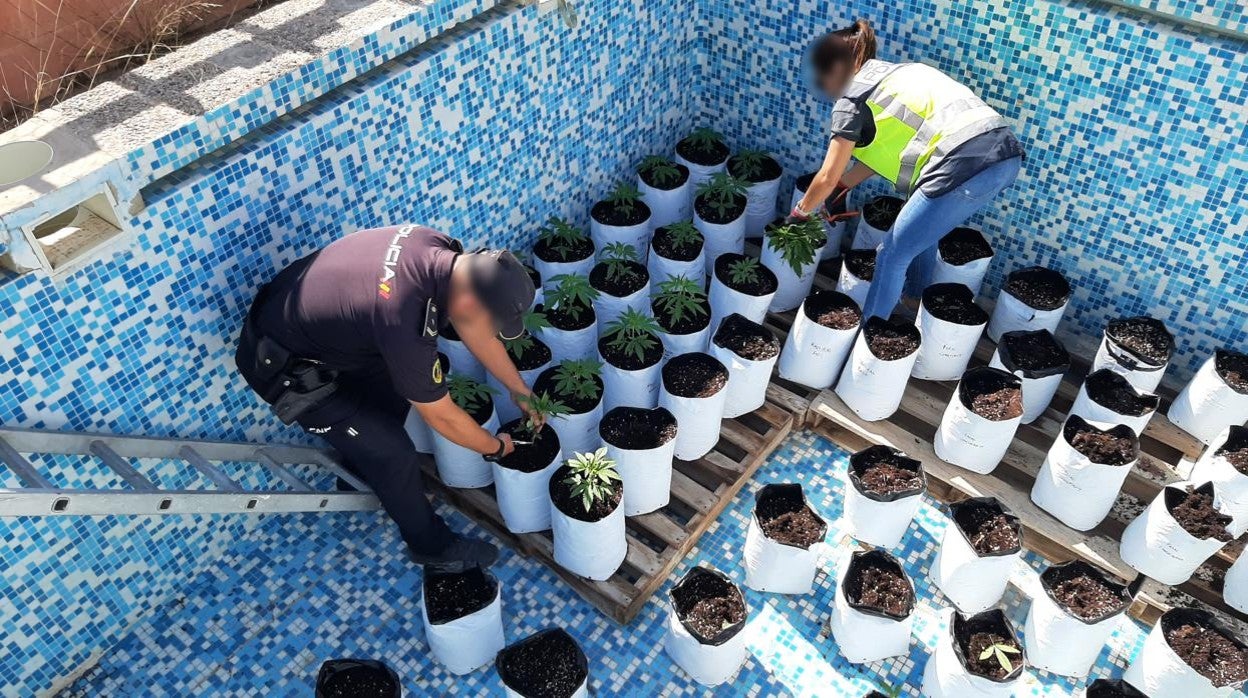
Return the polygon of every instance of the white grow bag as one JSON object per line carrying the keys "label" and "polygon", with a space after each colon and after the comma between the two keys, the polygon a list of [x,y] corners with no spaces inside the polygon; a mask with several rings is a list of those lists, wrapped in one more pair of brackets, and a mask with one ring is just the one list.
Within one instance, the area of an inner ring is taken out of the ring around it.
{"label": "white grow bag", "polygon": [[1225,427],[1242,425],[1248,421],[1248,393],[1237,392],[1226,383],[1217,370],[1218,359],[1226,353],[1219,349],[1214,356],[1205,361],[1189,383],[1182,390],[1172,404],[1167,414],[1172,423],[1208,445]]}
{"label": "white grow bag", "polygon": [[[735,290],[720,280],[712,270],[708,297],[711,308],[711,317],[709,325],[712,334],[717,331],[723,319],[735,313],[753,322],[760,323],[764,321],[775,292],[759,296],[751,295]],[[763,270],[767,267],[761,267],[759,273],[771,273]]]}
{"label": "white grow bag", "polygon": [[[940,253],[938,245],[930,251],[930,260],[928,284],[956,283],[968,287],[974,296],[979,294],[988,268],[992,261],[992,255],[970,261],[964,264],[956,265],[947,261]],[[974,236],[987,243],[980,232],[971,228],[957,228],[944,237],[948,238],[967,237]]]}
{"label": "white grow bag", "polygon": [[[1069,294],[1059,307],[1050,310],[1033,308],[1003,288],[999,296],[988,325],[988,336],[994,342],[998,342],[1004,333],[1012,331],[1045,329],[1055,334],[1069,301]],[[1011,276],[1023,272],[1030,271],[1030,268],[1013,272]]]}
{"label": "white grow bag", "polygon": [[1108,369],[1125,377],[1140,392],[1155,392],[1161,381],[1169,362],[1169,355],[1173,350],[1173,341],[1172,337],[1166,360],[1158,364],[1135,354],[1110,337],[1116,323],[1112,322],[1105,332],[1091,366],[1090,373],[1103,369]]}
{"label": "white grow bag", "polygon": [[1022,381],[1023,401],[1022,423],[1026,424],[1034,421],[1046,411],[1070,366],[1069,355],[1062,349],[1066,361],[1060,365],[1040,370],[1031,370],[1018,367],[1010,350],[1011,338],[1015,336],[1026,336],[1029,332],[1014,332],[1003,335],[989,363],[990,367],[1008,371],[1019,377]]}
{"label": "white grow bag", "polygon": [[[550,501],[554,559],[561,567],[579,576],[598,581],[603,581],[611,577],[621,565],[627,552],[624,511],[622,505],[617,505],[611,513],[598,521],[590,522],[579,520],[564,513]],[[557,471],[551,478],[560,477]]]}
{"label": "white grow bag", "polygon": [[537,255],[533,255],[533,265],[538,271],[543,281],[543,290],[553,288],[557,283],[554,278],[563,275],[571,275],[588,277],[596,263],[593,252],[584,259],[567,262],[551,262],[545,261]]}
{"label": "white grow bag", "polygon": [[[712,340],[709,353],[728,369],[728,381],[725,391],[725,398],[723,416],[727,418],[733,418],[761,408],[766,400],[766,391],[774,367],[778,358],[778,354],[762,360],[748,359],[737,354],[731,349],[720,345],[717,334]],[[774,337],[771,332],[762,326],[748,321],[743,321],[755,326],[750,329],[763,332]],[[728,317],[720,328],[729,326],[733,319]]]}
{"label": "white grow bag", "polygon": [[601,398],[597,405],[589,411],[577,414],[569,413],[551,420],[547,426],[554,429],[559,437],[562,453],[565,458],[570,458],[576,454],[592,453],[602,446],[598,433],[598,424],[603,413],[603,404]]}
{"label": "white grow bag", "polygon": [[723,161],[713,165],[702,165],[688,161],[676,151],[674,158],[676,162],[688,168],[690,173],[688,183],[691,199],[695,196],[699,185],[708,180],[715,174],[726,170],[728,157],[726,154]]}
{"label": "white grow bag", "polygon": [[1009,655],[1015,670],[1002,680],[997,681],[970,673],[964,666],[960,648],[955,646],[954,629],[964,624],[980,623],[985,616],[998,620],[992,625],[1009,624],[1000,610],[994,610],[964,619],[953,610],[946,610],[943,614],[948,620],[948,631],[938,639],[936,648],[925,666],[922,685],[922,695],[926,698],[1010,698],[1015,695],[1014,690],[1025,670],[1026,658],[1022,655]]}
{"label": "white grow bag", "polygon": [[795,273],[792,267],[770,243],[770,237],[764,235],[760,260],[762,264],[771,270],[777,279],[777,289],[769,304],[769,310],[776,312],[783,312],[797,308],[811,291],[822,248],[816,249],[814,259],[801,267],[801,273]]}
{"label": "white grow bag", "polygon": [[711,334],[711,329],[709,324],[696,332],[681,334],[676,334],[665,332],[661,333],[660,337],[664,350],[664,355],[662,363],[666,364],[673,357],[689,353],[703,353],[707,351]]}
{"label": "white grow bag", "polygon": [[604,385],[602,409],[604,413],[618,406],[645,408],[652,408],[657,404],[662,362],[661,358],[650,366],[635,370],[628,370],[617,367],[604,358],[602,362],[602,378]]}
{"label": "white grow bag", "polygon": [[1072,415],[1049,450],[1034,483],[1031,493],[1032,501],[1066,525],[1076,530],[1087,531],[1098,525],[1109,513],[1127,477],[1138,462],[1139,442],[1136,434],[1122,424],[1106,430],[1120,437],[1129,437],[1134,440],[1136,456],[1130,463],[1121,465],[1107,465],[1094,462],[1074,448],[1068,440],[1067,432],[1084,427],[1087,423],[1077,415]]}
{"label": "white grow bag", "polygon": [[779,359],[778,368],[780,376],[788,380],[819,390],[829,388],[840,373],[852,347],[859,328],[839,329],[826,327],[812,320],[806,313],[812,298],[829,294],[837,297],[834,303],[858,306],[850,298],[834,291],[817,291],[811,294],[798,310]]}
{"label": "white grow bag", "polygon": [[[1214,538],[1200,540],[1187,532],[1170,513],[1169,508],[1182,500],[1186,493],[1178,487],[1168,486],[1128,525],[1121,536],[1120,553],[1123,561],[1136,570],[1165,584],[1178,585],[1188,580],[1198,567],[1226,544]],[[1195,489],[1201,493],[1217,495],[1213,483],[1206,483]]]}
{"label": "white grow bag", "polygon": [[1123,424],[1129,427],[1138,435],[1142,434],[1156,409],[1156,405],[1160,401],[1154,396],[1150,396],[1154,401],[1153,408],[1141,415],[1126,415],[1119,413],[1108,407],[1102,405],[1090,396],[1086,380],[1079,391],[1070,411],[1070,415],[1077,415],[1089,422],[1103,424]]}
{"label": "white grow bag", "polygon": [[677,396],[670,393],[665,385],[661,385],[659,401],[658,405],[669,410],[677,418],[678,429],[674,452],[676,457],[683,460],[695,460],[707,454],[719,440],[721,427],[727,394],[726,386],[711,396],[690,398]]}
{"label": "white grow bag", "polygon": [[952,517],[944,531],[941,544],[931,570],[930,577],[937,587],[963,612],[976,613],[990,608],[1000,600],[1021,554],[1021,547],[1016,551],[981,556],[972,546],[956,522],[959,512],[962,508],[988,505],[1001,510],[1016,529],[1020,542],[1022,537],[1017,518],[994,499],[978,497],[961,501],[950,506]]}
{"label": "white grow bag", "polygon": [[899,618],[874,609],[864,607],[848,598],[852,575],[857,575],[859,567],[868,566],[888,567],[901,572],[913,594],[913,584],[896,558],[881,550],[855,551],[842,557],[838,566],[842,573],[836,588],[830,622],[832,635],[841,653],[849,662],[857,664],[879,661],[891,657],[908,655],[912,631],[913,605],[904,617]]}
{"label": "white grow bag", "polygon": [[1015,375],[996,369],[980,367],[966,371],[947,407],[933,442],[934,451],[938,457],[947,462],[980,474],[991,473],[1001,461],[1014,437],[1021,421],[1021,416],[999,421],[990,420],[975,413],[968,407],[971,397],[966,393],[968,382],[982,379],[996,382],[993,391],[1013,385],[1021,390],[1021,380]]}
{"label": "white grow bag", "polygon": [[[701,685],[715,686],[730,680],[745,662],[748,652],[744,630],[745,620],[726,628],[710,641],[705,641],[693,634],[685,625],[678,614],[674,600],[669,600],[667,631],[664,642],[665,650],[682,670]],[[721,578],[731,584],[721,572],[702,567],[695,567],[672,588],[673,597],[686,581],[699,574],[710,574]],[[748,604],[745,611],[748,618]]]}
{"label": "white grow bag", "polygon": [[689,220],[691,216],[692,186],[690,175],[681,185],[671,189],[664,189],[653,187],[646,183],[639,174],[636,179],[638,189],[642,195],[642,199],[651,210],[651,217],[649,222],[653,229],[679,221]]}
{"label": "white grow bag", "polygon": [[[788,495],[800,499],[803,507],[810,508],[800,484],[767,484],[755,494],[755,505],[747,531],[747,535],[743,551],[744,564],[746,571],[746,586],[757,591],[787,594],[807,594],[813,591],[814,580],[819,568],[818,562],[820,553],[821,543],[812,544],[809,548],[802,548],[774,540],[767,536],[759,524],[758,513],[759,504],[772,497]],[[815,514],[822,524],[823,531],[826,536],[827,525],[822,518]]]}
{"label": "white grow bag", "polygon": [[413,444],[416,451],[422,453],[433,454],[433,431],[414,408],[409,408],[404,427],[406,432]]}
{"label": "white grow bag", "polygon": [[[916,322],[924,340],[917,353],[911,376],[921,379],[940,381],[957,380],[963,375],[974,353],[987,322],[986,313],[983,322],[971,325],[960,324],[936,317],[921,302]],[[973,303],[973,294],[964,286],[943,285],[939,287],[933,285],[928,287],[923,294],[926,299],[929,292],[950,292],[955,288],[959,294],[964,293],[966,302]]]}
{"label": "white grow bag", "polygon": [[[600,435],[607,451],[607,457],[614,461],[623,482],[624,490],[622,504],[625,516],[635,516],[652,512],[667,505],[670,500],[673,461],[676,443],[674,438],[651,449],[630,449],[616,446]],[[653,408],[662,411],[670,417],[670,412],[662,408]]]}
{"label": "white grow bag", "polygon": [[[829,223],[825,220],[823,224],[826,234],[826,244],[822,247],[820,257],[824,260],[839,256],[847,226],[847,222],[843,220],[838,221],[834,224]],[[814,173],[812,173],[798,178],[795,184],[795,188],[790,203],[790,211],[805,197],[806,189],[802,186],[803,182],[807,184],[812,180]],[[844,213],[844,207],[839,207],[839,211]]]}
{"label": "white grow bag", "polygon": [[704,260],[706,273],[713,276],[715,261],[720,255],[728,253],[742,254],[744,250],[745,234],[745,219],[744,215],[728,223],[718,224],[705,221],[695,211],[694,222],[696,228],[702,233],[704,240]]}
{"label": "white grow bag", "polygon": [[[1164,635],[1168,629],[1195,621],[1201,625],[1215,627],[1230,639],[1235,636],[1212,615],[1205,611],[1187,608],[1175,608],[1163,614],[1147,635],[1139,653],[1124,674],[1123,679],[1152,698],[1226,698],[1236,694],[1243,684],[1215,688],[1211,681],[1193,669],[1171,649]],[[1244,645],[1235,638],[1234,643],[1243,651]]]}
{"label": "white grow bag", "polygon": [[[855,234],[852,244],[852,249],[866,249],[875,250],[883,243],[890,229],[879,229],[868,223],[864,215],[859,215]],[[900,201],[899,197],[885,196],[877,197],[863,205],[864,214],[867,208],[877,200],[886,199],[895,199]]]}
{"label": "white grow bag", "polygon": [[1226,603],[1231,607],[1243,613],[1248,613],[1248,555],[1241,554],[1231,566],[1225,575],[1223,596]]}
{"label": "white grow bag", "polygon": [[[497,654],[505,645],[505,641],[501,610],[501,597],[498,581],[494,580],[495,591],[493,600],[484,608],[456,619],[440,624],[430,623],[425,602],[420,603],[423,624],[432,655],[444,668],[456,675],[467,674],[492,662]],[[495,579],[489,573],[484,572],[490,579]]]}
{"label": "white grow bag", "polygon": [[[647,257],[653,228],[650,215],[640,223],[634,225],[624,226],[609,225],[601,223],[591,215],[590,220],[590,235],[596,249],[600,251],[605,250],[608,245],[619,243],[631,246],[638,256],[638,261],[644,265]],[[642,207],[646,204],[638,202]]]}
{"label": "white grow bag", "polygon": [[1243,474],[1219,452],[1223,450],[1236,451],[1248,446],[1248,427],[1234,426],[1223,430],[1198,459],[1188,480],[1193,483],[1213,482],[1218,496],[1216,506],[1223,513],[1231,516],[1233,521],[1229,528],[1233,536],[1238,537],[1248,530],[1248,475]]}
{"label": "white grow bag", "polygon": [[[479,453],[451,442],[440,434],[433,432],[433,454],[439,478],[446,486],[467,489],[485,487],[493,482],[493,471],[490,464]],[[500,424],[496,413],[492,407],[490,417],[481,427],[491,434],[497,433]]]}
{"label": "white grow bag", "polygon": [[597,325],[595,320],[584,328],[573,330],[564,330],[553,327],[544,327],[539,330],[539,337],[551,350],[553,364],[568,360],[596,359],[597,355]]}
{"label": "white grow bag", "polygon": [[745,216],[746,220],[746,235],[752,237],[756,237],[764,233],[765,226],[775,220],[777,216],[776,206],[782,174],[772,180],[748,184],[746,193],[747,203]]}
{"label": "white grow bag", "polygon": [[[577,644],[576,664],[581,673],[584,673],[585,677],[580,684],[567,698],[590,698],[588,687],[588,660]],[[569,642],[575,645],[575,641],[562,628],[551,628],[539,632],[506,648],[505,652],[528,643],[539,641],[542,636],[549,634],[559,634],[565,636]],[[511,688],[508,674],[504,668],[502,661],[497,661],[499,668],[499,674],[503,684],[505,698],[529,698]]]}
{"label": "white grow bag", "polygon": [[[1026,651],[1029,664],[1055,674],[1082,678],[1086,677],[1109,638],[1118,626],[1122,615],[1130,604],[1131,596],[1126,586],[1110,581],[1094,567],[1081,561],[1074,561],[1051,566],[1039,576],[1043,593],[1034,595],[1025,624]],[[1052,588],[1062,581],[1080,573],[1099,579],[1114,590],[1122,603],[1121,608],[1099,619],[1086,621],[1067,612],[1052,597]]]}
{"label": "white grow bag", "polygon": [[[867,345],[865,328],[858,336],[835,389],[836,394],[860,418],[869,421],[877,421],[891,416],[899,406],[916,357],[917,351],[899,359],[886,361],[876,357]],[[877,318],[871,318],[865,327],[869,328],[875,323],[883,323]]]}
{"label": "white grow bag", "polygon": [[692,260],[684,261],[670,259],[659,254],[657,250],[652,248],[647,263],[647,268],[650,278],[650,290],[651,296],[657,295],[660,284],[671,278],[682,276],[695,282],[701,287],[705,287],[706,270],[705,250],[704,246]]}
{"label": "white grow bag", "polygon": [[[895,548],[902,540],[922,502],[922,495],[926,489],[926,477],[920,461],[908,457],[903,453],[888,446],[873,446],[851,455],[849,462],[848,485],[845,489],[843,508],[843,527],[846,533],[858,540],[881,548]],[[916,471],[923,483],[919,488],[887,495],[882,495],[866,491],[858,477],[869,465],[878,462],[885,454],[901,461],[900,467]]]}
{"label": "white grow bag", "polygon": [[458,374],[467,376],[479,381],[484,381],[486,377],[486,372],[483,366],[477,358],[462,341],[441,335],[437,339],[438,350],[446,355],[452,371]]}
{"label": "white grow bag", "polygon": [[[549,494],[549,479],[562,463],[563,457],[561,449],[557,449],[550,463],[539,471],[525,472],[505,467],[497,463],[492,463],[492,467],[498,506],[508,530],[514,533],[527,533],[551,529],[551,508]],[[557,440],[558,434],[552,429],[552,433]]]}
{"label": "white grow bag", "polygon": [[601,335],[605,333],[609,325],[630,309],[644,315],[650,310],[650,291],[648,282],[635,292],[623,297],[614,296],[605,292],[600,291],[597,297],[592,301],[597,325],[597,334]]}
{"label": "white grow bag", "polygon": [[870,289],[871,280],[860,278],[850,270],[848,264],[842,263],[837,283],[836,290],[850,297],[860,308],[864,306]]}

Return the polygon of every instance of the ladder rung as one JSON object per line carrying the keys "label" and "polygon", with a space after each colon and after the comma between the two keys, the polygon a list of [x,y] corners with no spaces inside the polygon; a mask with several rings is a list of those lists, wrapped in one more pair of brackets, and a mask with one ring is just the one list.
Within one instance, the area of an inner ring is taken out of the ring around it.
{"label": "ladder rung", "polygon": [[203,475],[213,482],[219,490],[230,492],[237,492],[242,491],[242,487],[219,468],[210,462],[190,445],[184,445],[179,450],[179,455]]}
{"label": "ladder rung", "polygon": [[349,484],[351,487],[360,492],[373,492],[367,484],[351,473],[342,466],[333,458],[325,454],[318,454],[318,458],[321,465]]}
{"label": "ladder rung", "polygon": [[134,489],[140,491],[150,491],[158,489],[149,480],[135,469],[129,462],[114,451],[108,444],[101,440],[93,440],[90,444],[90,451]]}
{"label": "ladder rung", "polygon": [[265,452],[264,449],[258,449],[254,456],[258,462],[266,467],[280,478],[285,483],[297,492],[304,492],[313,491],[313,488],[307,483],[296,475],[287,467]]}
{"label": "ladder rung", "polygon": [[0,437],[0,462],[4,462],[28,488],[53,489],[53,485],[36,470],[25,457],[24,457],[5,440]]}

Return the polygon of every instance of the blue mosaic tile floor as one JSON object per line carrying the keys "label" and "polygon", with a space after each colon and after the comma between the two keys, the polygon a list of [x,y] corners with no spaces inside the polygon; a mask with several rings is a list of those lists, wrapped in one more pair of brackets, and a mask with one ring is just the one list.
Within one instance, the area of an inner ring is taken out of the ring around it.
{"label": "blue mosaic tile floor", "polygon": [[[492,666],[460,678],[443,671],[427,655],[419,608],[420,572],[403,557],[395,528],[382,515],[273,516],[215,567],[192,581],[174,601],[140,624],[94,668],[64,692],[69,696],[310,696],[319,663],[334,656],[382,657],[404,678],[408,695],[502,695],[501,684]],[[906,565],[920,596],[909,657],[854,667],[840,657],[824,626],[833,597],[843,536],[838,526],[848,454],[820,437],[802,432],[789,438],[706,535],[672,579],[697,562],[714,565],[743,582],[740,554],[755,489],[769,482],[800,482],[811,502],[830,522],[824,565],[813,594],[794,598],[746,591],[751,611],[747,630],[751,655],[735,682],[719,687],[714,696],[860,696],[881,683],[905,686],[903,695],[918,696],[924,662],[944,628],[941,612],[948,602],[925,578],[945,524],[940,509],[925,503],[897,554]],[[590,658],[592,689],[599,696],[696,696],[709,692],[685,677],[663,652],[666,585],[628,628],[606,619],[543,566],[505,550],[496,572],[504,588],[504,615],[509,642],[546,626],[563,625],[579,640]],[[1092,677],[1119,676],[1143,640],[1143,628],[1124,619],[1099,659]],[[1032,669],[1017,696],[1068,696],[1080,684]],[[1043,561],[1030,554],[1015,574],[1020,588],[1032,589]],[[1025,596],[1012,589],[1004,602],[1020,630],[1028,607]],[[460,515],[447,512],[454,528],[484,535]]]}

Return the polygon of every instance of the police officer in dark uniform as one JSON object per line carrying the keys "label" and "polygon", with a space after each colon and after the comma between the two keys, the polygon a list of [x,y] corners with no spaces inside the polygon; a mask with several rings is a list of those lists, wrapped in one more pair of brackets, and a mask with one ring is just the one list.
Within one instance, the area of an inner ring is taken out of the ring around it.
{"label": "police officer in dark uniform", "polygon": [[428,228],[408,225],[355,232],[290,265],[260,291],[246,319],[235,361],[248,383],[286,424],[295,423],[328,441],[344,457],[345,465],[369,484],[396,523],[416,562],[448,570],[494,563],[499,551],[489,543],[454,535],[433,510],[425,495],[417,453],[403,426],[411,405],[430,427],[449,440],[496,460],[514,449],[509,435],[489,433],[449,398],[435,344],[440,330],[450,324],[484,367],[500,381],[523,411],[530,393],[498,337],[515,338],[523,332],[522,316],[531,304],[536,290],[524,267],[509,252],[493,250],[467,254],[456,240]]}

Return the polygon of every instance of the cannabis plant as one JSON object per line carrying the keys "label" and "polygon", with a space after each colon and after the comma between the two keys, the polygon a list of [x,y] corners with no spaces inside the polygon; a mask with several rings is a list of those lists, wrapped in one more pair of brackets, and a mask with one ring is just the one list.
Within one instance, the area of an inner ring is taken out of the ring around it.
{"label": "cannabis plant", "polygon": [[632,308],[628,308],[619,317],[608,324],[604,336],[608,340],[608,346],[621,351],[626,355],[632,355],[639,361],[644,360],[646,352],[658,346],[656,335],[662,330],[655,319]]}
{"label": "cannabis plant", "polygon": [[544,242],[549,249],[557,253],[563,260],[589,237],[582,231],[563,219],[552,217],[548,221],[546,226],[539,231],[538,237],[539,241]]}
{"label": "cannabis plant", "polygon": [[536,436],[539,423],[547,423],[552,419],[561,418],[569,412],[568,407],[561,401],[551,398],[546,392],[541,393],[535,393],[528,396],[518,396],[518,400],[524,408],[527,415],[523,427],[527,436]]}
{"label": "cannabis plant", "polygon": [[553,288],[545,292],[544,298],[550,309],[562,312],[574,319],[579,319],[582,312],[592,306],[592,301],[598,297],[599,292],[593,288],[585,276],[571,274],[563,274],[552,277],[551,282],[555,284]]}
{"label": "cannabis plant", "polygon": [[733,285],[740,286],[748,284],[756,284],[759,282],[760,264],[757,259],[749,257],[745,257],[729,264],[728,271],[729,278]]}
{"label": "cannabis plant", "polygon": [[600,394],[599,378],[601,371],[601,364],[597,361],[590,359],[565,359],[556,366],[554,377],[555,383],[554,390],[557,395],[567,399],[592,400],[598,398]]}
{"label": "cannabis plant", "polygon": [[658,291],[654,302],[659,311],[665,315],[673,326],[688,318],[707,315],[706,304],[707,297],[700,284],[682,275],[669,278],[659,284]]}
{"label": "cannabis plant", "polygon": [[637,261],[638,256],[634,247],[625,243],[617,242],[608,244],[599,255],[599,259],[606,269],[606,278],[610,281],[616,282],[634,278],[640,275],[636,270],[632,263]]}
{"label": "cannabis plant", "polygon": [[607,457],[606,447],[596,450],[593,454],[585,453],[575,454],[567,463],[570,473],[562,482],[569,485],[573,496],[580,499],[586,511],[591,511],[594,505],[611,497],[616,487],[614,483],[623,482],[616,469],[614,461]]}
{"label": "cannabis plant", "polygon": [[681,221],[666,225],[665,230],[674,250],[683,251],[695,247],[703,243],[703,236],[693,223],[688,221]]}
{"label": "cannabis plant", "polygon": [[661,186],[674,185],[680,178],[680,172],[675,163],[662,155],[650,155],[643,159],[636,169],[641,174],[648,175],[650,180]]}
{"label": "cannabis plant", "polygon": [[767,241],[771,248],[779,253],[781,257],[793,270],[795,275],[801,276],[803,267],[813,262],[816,258],[819,246],[826,241],[826,233],[821,218],[811,218],[806,220],[784,225],[777,226],[767,231]]}
{"label": "cannabis plant", "polygon": [[722,218],[726,218],[736,212],[739,206],[738,197],[744,197],[747,190],[746,185],[743,181],[723,172],[718,172],[699,185],[697,192],[699,198]]}
{"label": "cannabis plant", "polygon": [[1007,674],[1013,671],[1013,665],[1008,656],[1011,654],[1016,655],[1021,654],[1020,650],[1008,644],[1002,643],[994,643],[986,648],[980,653],[979,658],[981,661],[989,658],[994,657],[1001,668],[1005,670]]}
{"label": "cannabis plant", "polygon": [[447,388],[453,402],[461,408],[471,412],[483,407],[495,391],[483,383],[467,375],[451,373],[447,379]]}
{"label": "cannabis plant", "polygon": [[723,141],[722,135],[712,129],[705,127],[700,127],[695,129],[684,139],[684,143],[695,150],[702,152],[713,152]]}
{"label": "cannabis plant", "polygon": [[627,215],[631,215],[635,209],[642,196],[640,192],[634,184],[624,181],[620,181],[616,186],[608,195],[605,200],[612,205],[614,209],[624,212]]}
{"label": "cannabis plant", "polygon": [[765,152],[757,150],[742,150],[731,159],[731,169],[736,176],[751,180],[761,175],[763,171],[763,164],[769,156]]}
{"label": "cannabis plant", "polygon": [[525,313],[522,319],[525,332],[515,339],[503,339],[504,344],[509,354],[516,360],[522,359],[525,353],[534,346],[533,336],[543,329],[551,326],[544,312],[530,310]]}

